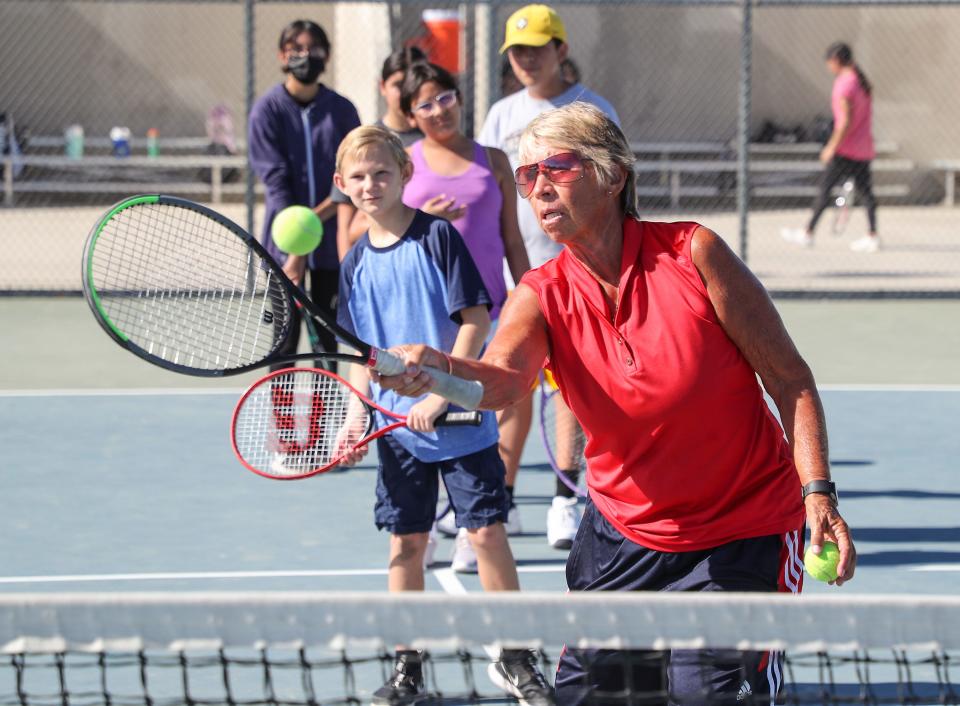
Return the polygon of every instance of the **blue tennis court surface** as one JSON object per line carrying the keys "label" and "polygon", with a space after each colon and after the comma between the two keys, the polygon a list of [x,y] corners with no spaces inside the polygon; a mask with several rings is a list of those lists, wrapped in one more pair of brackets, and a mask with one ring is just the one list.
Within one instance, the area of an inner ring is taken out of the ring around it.
{"label": "blue tennis court surface", "polygon": [[[5,532],[0,533],[0,591],[248,589],[384,590],[386,586],[387,534],[376,531],[372,521],[375,469],[373,459],[354,469],[292,482],[271,481],[245,471],[234,458],[229,443],[230,413],[240,391],[208,388],[198,390],[0,393],[0,445],[5,451],[0,480]],[[807,591],[954,593],[960,569],[960,489],[956,481],[956,460],[960,455],[956,421],[960,416],[960,387],[926,388],[828,387],[822,391],[829,425],[833,474],[840,488],[843,514],[852,527],[860,555],[856,580],[842,590],[806,581]],[[525,534],[511,540],[525,589],[564,591],[564,553],[547,547],[543,526],[554,483],[535,429],[529,439],[517,490]],[[427,582],[428,591],[480,591],[476,576],[455,574],[447,568],[453,542],[441,539]]]}

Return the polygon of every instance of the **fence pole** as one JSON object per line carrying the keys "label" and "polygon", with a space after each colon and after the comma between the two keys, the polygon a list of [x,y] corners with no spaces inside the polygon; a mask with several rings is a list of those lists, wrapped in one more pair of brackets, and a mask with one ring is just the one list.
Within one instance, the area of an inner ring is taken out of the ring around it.
{"label": "fence pole", "polygon": [[487,67],[487,104],[484,111],[485,115],[494,103],[501,98],[500,83],[500,65],[501,57],[498,50],[503,36],[504,28],[498,24],[498,3],[494,0],[488,0],[487,4],[489,15],[487,25],[487,54],[488,58]]}
{"label": "fence pole", "polygon": [[740,55],[740,78],[738,108],[738,119],[739,123],[738,138],[737,203],[738,210],[740,257],[746,264],[748,260],[748,226],[750,191],[749,152],[751,113],[752,49],[752,0],[741,0],[742,24]]}
{"label": "fence pole", "polygon": [[[254,5],[256,0],[244,0],[244,29],[246,54],[245,59],[245,113],[242,124],[246,126],[255,100],[255,55],[254,38],[255,34],[254,19],[255,12]],[[245,191],[246,219],[246,228],[248,233],[255,235],[254,230],[255,186],[255,177],[252,167],[250,153],[250,145],[247,144],[246,157],[247,161]]]}

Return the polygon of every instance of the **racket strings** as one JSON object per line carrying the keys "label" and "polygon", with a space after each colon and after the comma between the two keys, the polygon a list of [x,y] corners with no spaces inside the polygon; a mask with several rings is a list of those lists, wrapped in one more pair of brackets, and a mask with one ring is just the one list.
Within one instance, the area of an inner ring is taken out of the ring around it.
{"label": "racket strings", "polygon": [[366,407],[355,393],[338,378],[308,369],[295,369],[264,379],[251,390],[238,407],[234,423],[234,440],[237,452],[248,466],[262,473],[277,477],[301,476],[331,466],[369,432],[372,420]]}
{"label": "racket strings", "polygon": [[258,362],[281,346],[291,321],[288,295],[278,279],[231,229],[200,213],[170,204],[141,204],[121,210],[101,231],[90,254],[91,281],[107,317],[120,332],[149,353],[172,363],[213,370],[235,368]]}
{"label": "racket strings", "polygon": [[553,467],[558,471],[583,471],[586,466],[585,456],[586,436],[576,419],[566,406],[558,390],[547,387],[541,398],[541,427],[547,452]]}

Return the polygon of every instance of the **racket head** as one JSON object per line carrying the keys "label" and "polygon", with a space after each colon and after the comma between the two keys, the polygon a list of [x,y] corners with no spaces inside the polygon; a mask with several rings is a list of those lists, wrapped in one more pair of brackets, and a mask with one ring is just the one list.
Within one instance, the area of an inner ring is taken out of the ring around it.
{"label": "racket head", "polygon": [[[584,452],[586,439],[580,426],[563,401],[558,388],[549,371],[540,370],[540,382],[539,417],[541,436],[551,468],[560,480],[579,496],[585,497],[587,493],[584,485],[586,464]],[[580,485],[574,485],[561,471],[577,469],[580,473]]]}
{"label": "racket head", "polygon": [[153,194],[131,197],[112,206],[89,233],[84,249],[82,278],[84,295],[100,325],[118,344],[149,362],[172,371],[199,376],[217,376],[243,373],[279,355],[295,324],[293,288],[279,266],[253,237],[227,218],[199,204],[169,196]]}
{"label": "racket head", "polygon": [[338,435],[348,431],[350,439],[367,440],[374,428],[373,408],[362,395],[336,374],[318,368],[286,368],[271,373],[254,382],[243,394],[235,407],[231,424],[231,442],[235,455],[248,470],[270,479],[293,480],[314,476],[336,467],[347,451],[359,445],[354,443],[344,448],[338,441]]}

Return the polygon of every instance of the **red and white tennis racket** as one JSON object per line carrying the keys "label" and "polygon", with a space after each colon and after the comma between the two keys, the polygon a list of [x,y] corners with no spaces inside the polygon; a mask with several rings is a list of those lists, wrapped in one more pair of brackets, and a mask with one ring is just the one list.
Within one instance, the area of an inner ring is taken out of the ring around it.
{"label": "red and white tennis racket", "polygon": [[[317,368],[286,368],[264,376],[246,390],[235,407],[232,422],[232,446],[240,462],[248,469],[264,477],[281,480],[301,479],[322,473],[335,467],[352,451],[406,424],[406,418],[377,405],[336,374]],[[480,425],[482,418],[480,412],[452,412],[440,416],[435,422],[435,426]],[[376,410],[395,421],[375,430]]]}

